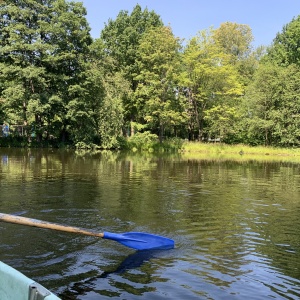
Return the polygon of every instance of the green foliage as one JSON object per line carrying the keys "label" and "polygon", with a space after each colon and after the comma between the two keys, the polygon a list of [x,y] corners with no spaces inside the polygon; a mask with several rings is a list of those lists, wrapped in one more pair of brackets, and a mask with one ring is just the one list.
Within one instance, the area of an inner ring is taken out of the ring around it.
{"label": "green foliage", "polygon": [[106,56],[103,41],[97,39],[91,47],[91,55],[92,63],[88,78],[88,87],[91,103],[94,103],[94,123],[97,129],[97,133],[100,139],[101,147],[104,148],[120,148],[119,141],[122,134],[122,130],[124,126],[124,110],[123,101],[130,93],[130,85],[123,72],[114,71],[114,67],[116,63],[114,58]]}
{"label": "green foliage", "polygon": [[268,50],[268,54],[267,59],[283,66],[287,66],[291,64],[295,64],[300,65],[300,54],[299,50],[300,30],[300,15],[296,18],[292,18],[294,19],[289,23],[283,27],[282,32],[278,33],[273,42],[273,43]]}
{"label": "green foliage", "polygon": [[170,152],[178,152],[182,149],[184,142],[182,139],[174,137],[165,139],[163,142],[159,142],[158,136],[149,132],[150,131],[146,131],[142,133],[137,133],[129,138],[125,142],[127,146],[123,145],[123,149],[129,149],[133,151],[145,151],[157,153]]}
{"label": "green foliage", "polygon": [[262,64],[256,74],[253,82],[248,89],[245,100],[248,113],[247,120],[248,134],[260,142],[257,143],[268,145],[293,146],[299,145],[300,141],[300,132],[299,128],[300,124],[299,116],[300,108],[299,83],[300,73],[300,69],[297,65],[292,65],[288,67],[282,67],[272,64]]}
{"label": "green foliage", "polygon": [[146,131],[142,133],[139,132],[129,138],[128,137],[127,146],[130,149],[146,150],[153,149],[153,148],[158,142],[158,137],[156,134],[152,134],[150,131]]}
{"label": "green foliage", "polygon": [[159,149],[168,152],[178,152],[182,150],[184,144],[184,140],[180,138],[175,137],[169,138],[163,141],[164,142],[159,144]]}
{"label": "green foliage", "polygon": [[213,32],[214,40],[218,42],[221,47],[223,48],[225,53],[231,55],[231,60],[234,64],[238,61],[243,60],[248,57],[251,52],[251,42],[253,41],[253,37],[251,28],[247,25],[228,22],[220,24],[220,27]]}
{"label": "green foliage", "polygon": [[202,139],[204,134],[213,135],[226,135],[225,126],[231,126],[224,120],[230,120],[231,116],[237,114],[235,109],[238,105],[238,98],[243,94],[243,90],[236,67],[231,64],[231,55],[224,52],[224,48],[215,42],[212,30],[200,32],[197,37],[190,40],[185,49],[183,55],[183,63],[184,69],[180,76],[181,85],[186,87],[183,91],[188,103],[189,125],[190,130],[189,135],[191,139]]}
{"label": "green foliage", "polygon": [[[85,108],[85,103],[82,96],[84,92],[81,87],[85,56],[88,51],[88,45],[92,42],[89,32],[89,28],[85,18],[86,11],[80,2],[68,2],[64,0],[48,0],[43,2],[37,1],[24,1],[20,4],[13,1],[7,1],[0,9],[1,15],[0,52],[1,56],[0,67],[1,97],[6,114],[13,123],[34,126],[37,130],[37,139],[41,141],[43,131],[47,131],[47,135],[61,136],[64,141],[67,135],[73,136],[76,140],[81,127],[75,129],[73,124],[77,124],[88,118],[88,112]],[[79,138],[84,135],[81,131]]]}
{"label": "green foliage", "polygon": [[250,26],[227,22],[216,29],[211,28],[201,31],[182,47],[181,41],[173,35],[171,28],[163,26],[162,20],[154,11],[142,10],[140,5],[136,5],[130,14],[126,11],[121,11],[115,20],[109,19],[99,38],[93,41],[89,33],[89,27],[85,17],[86,11],[81,2],[61,0],[31,0],[21,1],[8,0],[0,2],[0,122],[7,121],[11,124],[25,125],[26,129],[23,138],[11,131],[8,138],[1,138],[0,145],[40,147],[47,146],[67,147],[74,146],[78,149],[111,149],[126,148],[153,151],[171,151],[182,148],[182,139],[203,140],[210,138],[220,138],[223,142],[299,147],[300,141],[300,80],[299,60],[300,17],[295,18],[278,33],[272,45],[266,51],[263,47],[253,50],[251,43],[253,38]]}
{"label": "green foliage", "polygon": [[[105,52],[108,57],[112,58],[114,62],[113,66],[113,70],[124,74],[124,78],[129,82],[132,93],[135,91],[138,83],[135,78],[139,71],[137,63],[137,58],[139,45],[144,33],[151,28],[155,27],[156,28],[162,27],[163,24],[159,16],[153,11],[148,11],[148,9],[142,10],[140,5],[137,4],[129,15],[128,11],[120,11],[120,12],[115,20],[110,19],[105,26],[101,33],[101,37],[104,46]],[[130,92],[128,96],[123,98],[124,114],[124,123],[139,122],[137,109]]]}
{"label": "green foliage", "polygon": [[127,11],[120,11],[120,12],[115,20],[109,19],[101,33],[101,39],[103,40],[105,49],[108,51],[110,56],[117,62],[116,66],[116,70],[120,71],[121,70],[126,72],[126,75],[132,78],[132,73],[136,72],[136,53],[140,40],[145,32],[152,27],[160,27],[163,25],[159,16],[153,11],[148,11],[148,8],[142,11],[141,6],[137,4],[130,15]]}
{"label": "green foliage", "polygon": [[173,35],[169,27],[164,27],[160,28],[154,28],[145,33],[141,41],[138,51],[138,55],[137,62],[139,66],[139,75],[134,79],[139,82],[135,94],[135,99],[139,114],[141,120],[147,123],[149,128],[155,131],[156,128],[159,128],[159,135],[161,142],[165,130],[184,122],[185,116],[184,111],[184,107],[176,93],[177,87],[177,76],[180,64],[180,57],[179,53],[180,45],[178,40]]}
{"label": "green foliage", "polygon": [[124,110],[122,104],[122,98],[124,94],[128,88],[127,83],[122,77],[117,74],[111,78],[106,78],[105,87],[106,96],[103,101],[99,111],[100,115],[98,130],[101,137],[101,143],[102,147],[107,148],[119,148],[118,142],[118,138],[122,135],[123,117]]}

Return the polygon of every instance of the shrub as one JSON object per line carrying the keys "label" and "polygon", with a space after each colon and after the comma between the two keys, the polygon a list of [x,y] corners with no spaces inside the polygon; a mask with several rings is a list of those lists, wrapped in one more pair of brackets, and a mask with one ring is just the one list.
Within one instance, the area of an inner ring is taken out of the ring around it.
{"label": "shrub", "polygon": [[135,148],[139,150],[146,150],[153,149],[158,142],[158,136],[155,134],[150,133],[152,132],[146,131],[142,133],[139,132],[129,138],[128,137],[127,145],[128,143],[128,148],[131,149]]}

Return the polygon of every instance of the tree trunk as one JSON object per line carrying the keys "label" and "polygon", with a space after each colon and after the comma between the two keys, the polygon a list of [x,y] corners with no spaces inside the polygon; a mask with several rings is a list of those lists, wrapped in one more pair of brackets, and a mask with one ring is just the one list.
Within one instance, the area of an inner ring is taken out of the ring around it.
{"label": "tree trunk", "polygon": [[130,136],[134,136],[135,133],[133,124],[133,120],[131,120],[130,125],[131,126],[130,131]]}
{"label": "tree trunk", "polygon": [[160,124],[159,133],[159,142],[162,143],[163,139],[164,132],[164,128],[163,124]]}

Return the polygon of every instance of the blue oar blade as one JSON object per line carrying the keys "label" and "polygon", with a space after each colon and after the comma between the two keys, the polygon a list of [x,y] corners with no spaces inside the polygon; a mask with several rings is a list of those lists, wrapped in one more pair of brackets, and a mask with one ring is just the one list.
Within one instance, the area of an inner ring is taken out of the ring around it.
{"label": "blue oar blade", "polygon": [[112,233],[108,232],[104,232],[104,234],[103,238],[113,240],[118,242],[128,247],[133,248],[137,250],[163,249],[170,249],[174,248],[174,241],[168,238],[152,234],[139,232],[129,232],[121,234]]}

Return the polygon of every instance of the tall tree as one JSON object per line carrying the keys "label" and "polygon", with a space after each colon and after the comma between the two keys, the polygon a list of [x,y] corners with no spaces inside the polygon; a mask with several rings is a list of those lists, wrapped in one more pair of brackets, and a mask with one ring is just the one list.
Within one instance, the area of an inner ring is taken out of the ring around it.
{"label": "tall tree", "polygon": [[49,8],[52,17],[50,31],[46,34],[50,37],[48,42],[52,47],[52,52],[43,59],[50,78],[52,93],[59,97],[61,103],[55,103],[55,117],[61,130],[61,139],[65,140],[69,134],[76,140],[86,134],[86,126],[90,109],[84,98],[85,92],[81,85],[85,80],[85,73],[86,61],[89,50],[89,46],[92,42],[89,26],[85,17],[86,11],[81,2],[70,2],[63,0],[56,0]]}
{"label": "tall tree", "polygon": [[[242,87],[238,79],[238,74],[236,69],[231,63],[231,55],[224,52],[222,47],[214,41],[212,29],[208,30],[202,31],[195,37],[190,40],[185,49],[183,55],[183,63],[184,69],[181,76],[181,85],[184,87],[183,92],[186,96],[187,102],[189,105],[189,125],[190,139],[197,139],[201,140],[205,132],[209,134],[215,135],[226,134],[226,128],[230,128],[227,123],[221,122],[222,115],[226,114],[228,122],[236,112],[236,106],[235,101],[243,92]],[[215,128],[219,127],[224,129],[223,132],[216,132]]]}
{"label": "tall tree", "polygon": [[8,0],[0,6],[1,21],[0,40],[0,68],[1,92],[4,106],[10,119],[14,122],[18,122],[22,120],[26,125],[28,120],[28,106],[30,101],[34,99],[37,94],[46,89],[47,84],[45,79],[46,69],[40,64],[42,53],[47,49],[43,44],[39,27],[39,23],[44,17],[46,23],[49,19],[45,12],[45,8],[42,4],[35,1],[16,1]]}
{"label": "tall tree", "polygon": [[[115,60],[115,71],[119,71],[123,72],[125,79],[129,81],[131,86],[131,91],[134,92],[137,86],[137,82],[134,79],[138,71],[138,67],[136,63],[137,55],[137,51],[143,34],[150,28],[163,26],[160,16],[153,11],[149,11],[148,9],[142,10],[141,5],[136,5],[130,15],[127,11],[121,11],[115,20],[110,19],[101,32],[101,38],[104,43],[106,54]],[[125,118],[125,122],[129,123],[132,121],[136,121],[137,115],[137,110],[131,100],[133,96],[129,95],[128,97],[123,99]]]}
{"label": "tall tree", "polygon": [[213,38],[220,46],[226,54],[230,55],[231,59],[230,60],[231,64],[235,66],[239,73],[244,86],[247,86],[251,80],[254,73],[258,66],[259,60],[263,51],[263,47],[260,47],[253,52],[253,48],[252,43],[254,39],[251,28],[247,25],[229,22],[226,22],[221,24],[219,28],[213,30]]}
{"label": "tall tree", "polygon": [[67,2],[63,0],[27,0],[21,1],[7,0],[0,8],[1,18],[0,29],[0,68],[1,96],[3,100],[5,109],[11,120],[16,123],[24,122],[24,124],[32,125],[39,134],[37,138],[41,139],[41,133],[45,130],[49,134],[59,135],[64,139],[67,133],[73,134],[73,125],[77,126],[78,122],[83,122],[84,110],[80,108],[81,95],[82,91],[80,84],[83,79],[81,75],[84,68],[85,56],[88,50],[88,45],[92,42],[89,32],[89,27],[85,18],[86,11],[80,2]]}
{"label": "tall tree", "polygon": [[292,65],[285,67],[279,66],[273,63],[266,63],[261,65],[256,73],[253,81],[247,90],[244,107],[246,108],[245,119],[246,120],[244,130],[247,134],[247,141],[253,144],[261,144],[277,146],[292,146],[299,145],[300,141],[300,107],[299,86],[300,70],[298,66]]}
{"label": "tall tree", "polygon": [[292,19],[292,21],[283,27],[282,32],[278,33],[273,41],[272,45],[268,48],[268,59],[281,65],[286,66],[291,64],[295,64],[300,65],[300,50],[299,52],[300,44],[300,15],[297,17]]}
{"label": "tall tree", "polygon": [[163,27],[150,29],[143,35],[137,53],[137,63],[140,70],[135,79],[139,83],[135,92],[136,106],[138,109],[141,119],[147,123],[151,129],[159,133],[160,140],[161,142],[166,128],[170,130],[184,121],[184,109],[177,94],[177,74],[180,64],[180,56],[179,52],[180,46],[179,40],[174,37],[170,27]]}
{"label": "tall tree", "polygon": [[252,48],[251,44],[253,40],[252,30],[248,25],[229,22],[226,22],[221,24],[219,28],[213,31],[213,36],[215,41],[217,41],[224,50],[224,52],[232,56],[232,60],[235,61],[241,60],[248,56],[251,52]]}
{"label": "tall tree", "polygon": [[92,45],[90,55],[91,66],[87,82],[90,87],[86,89],[89,91],[89,97],[97,107],[95,110],[95,122],[98,134],[100,138],[100,143],[103,148],[114,148],[119,147],[119,140],[123,135],[122,131],[124,123],[124,115],[123,100],[130,92],[130,85],[121,71],[115,71],[116,62],[114,58],[110,57],[105,54],[105,48],[102,39],[96,39]]}

